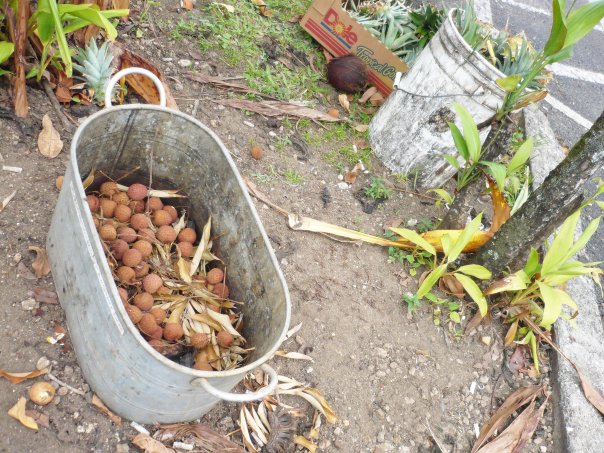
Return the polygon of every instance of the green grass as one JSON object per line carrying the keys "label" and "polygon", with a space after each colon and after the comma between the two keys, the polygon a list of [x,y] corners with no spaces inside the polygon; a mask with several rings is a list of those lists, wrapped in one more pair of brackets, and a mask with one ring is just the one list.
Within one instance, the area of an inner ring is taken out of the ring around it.
{"label": "green grass", "polygon": [[[289,24],[289,19],[295,15],[304,13],[308,7],[308,0],[273,0],[268,5],[273,14],[270,18],[262,16],[251,1],[226,0],[221,3],[233,5],[236,11],[232,13],[218,3],[210,3],[202,7],[203,17],[198,17],[189,13],[187,17],[178,21],[171,30],[171,37],[176,40],[180,40],[184,37],[197,38],[200,48],[203,52],[216,51],[224,62],[230,65],[239,67],[248,85],[253,89],[262,93],[282,100],[299,99],[309,99],[329,89],[319,87],[317,82],[322,79],[322,70],[325,60],[317,45],[310,36],[299,24]],[[275,49],[277,57],[283,57],[291,63],[291,70],[279,61],[271,60],[266,48]],[[319,73],[315,72],[303,59],[312,58]]]}
{"label": "green grass", "polygon": [[288,182],[294,185],[298,185],[301,184],[304,180],[302,176],[296,171],[292,169],[288,168],[289,169],[286,169],[283,176]]}
{"label": "green grass", "polygon": [[370,179],[370,185],[364,188],[364,192],[366,196],[377,200],[380,199],[388,199],[391,194],[391,189],[387,188],[384,184],[382,178],[372,176]]}

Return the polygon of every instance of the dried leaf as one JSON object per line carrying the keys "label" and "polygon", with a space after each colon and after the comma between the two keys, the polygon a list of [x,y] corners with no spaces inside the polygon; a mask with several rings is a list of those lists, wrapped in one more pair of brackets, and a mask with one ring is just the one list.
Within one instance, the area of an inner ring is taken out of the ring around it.
{"label": "dried leaf", "polygon": [[0,211],[1,213],[4,209],[16,194],[17,191],[15,190],[0,202]]}
{"label": "dried leaf", "polygon": [[299,14],[292,17],[288,20],[288,22],[294,24],[300,22],[300,21],[304,16],[303,14]]}
{"label": "dried leaf", "polygon": [[313,424],[312,428],[309,433],[308,437],[311,439],[315,439],[319,437],[320,429],[322,423],[321,414],[319,411],[315,411],[313,418]]}
{"label": "dried leaf", "polygon": [[49,368],[43,368],[43,369],[30,372],[15,373],[11,373],[0,369],[0,377],[3,377],[10,381],[11,383],[16,384],[20,383],[28,379],[34,378],[47,373]]}
{"label": "dried leaf", "polygon": [[100,398],[95,394],[93,394],[91,403],[105,415],[110,418],[113,423],[118,426],[121,426],[122,421],[121,417],[115,414],[107,408]]}
{"label": "dried leaf", "polygon": [[528,361],[525,354],[526,348],[524,345],[518,345],[510,357],[508,364],[508,368],[512,371],[515,376],[518,376],[519,372],[528,368]]}
{"label": "dried leaf", "polygon": [[[466,335],[473,331],[485,318],[481,314],[479,310],[472,318],[468,323],[465,328],[464,332]],[[488,312],[486,316],[489,316]]]}
{"label": "dried leaf", "polygon": [[189,284],[193,281],[192,280],[190,272],[189,274],[190,266],[189,262],[182,258],[179,258],[178,262],[177,263],[178,270],[180,277],[185,283]]}
{"label": "dried leaf", "polygon": [[473,447],[470,453],[475,453],[508,418],[514,412],[529,402],[533,400],[539,392],[543,391],[544,386],[529,386],[527,387],[521,387],[510,395],[487,422],[483,426]]}
{"label": "dried leaf", "polygon": [[32,409],[33,410],[26,410],[25,412],[26,416],[31,417],[37,424],[42,426],[46,428],[49,428],[49,416],[46,414],[37,411]]}
{"label": "dried leaf", "polygon": [[349,184],[353,184],[356,180],[359,174],[364,170],[364,165],[360,162],[353,167],[353,169],[344,176],[344,181]]}
{"label": "dried leaf", "polygon": [[203,254],[207,247],[210,239],[211,229],[211,215],[203,229],[202,237],[191,262],[190,273],[191,276],[195,275],[201,261]]}
{"label": "dried leaf", "polygon": [[339,104],[349,113],[350,113],[350,103],[346,94],[340,94],[338,97]]}
{"label": "dried leaf", "polygon": [[463,299],[465,294],[464,289],[460,282],[457,279],[450,275],[445,275],[440,279],[439,284],[439,288],[444,291],[457,297],[458,298]]}
{"label": "dried leaf", "polygon": [[41,288],[34,288],[33,291],[35,300],[40,303],[43,303],[55,305],[59,304],[58,299],[56,292],[48,290]]}
{"label": "dried leaf", "polygon": [[252,0],[252,3],[257,6],[258,6],[259,11],[262,16],[269,17],[273,15],[272,11],[268,9],[264,0]]}
{"label": "dried leaf", "polygon": [[32,264],[32,268],[34,269],[36,277],[39,279],[47,275],[51,271],[46,250],[43,248],[35,246],[29,246],[28,250],[36,252],[36,257]]}
{"label": "dried leaf", "polygon": [[316,453],[319,447],[315,444],[313,443],[309,440],[302,436],[298,435],[294,437],[294,443],[302,446],[312,453]]}
{"label": "dried leaf", "polygon": [[[119,51],[119,68],[124,69],[130,67],[141,67],[150,71],[158,77],[164,86],[166,94],[166,103],[167,107],[178,110],[177,104],[175,100],[172,96],[164,77],[157,67],[139,55],[130,51],[123,46],[116,42],[115,46]],[[126,83],[139,95],[147,102],[153,104],[159,104],[159,94],[153,82],[145,76],[138,74],[126,75]]]}
{"label": "dried leaf", "polygon": [[322,393],[316,388],[305,388],[304,392],[314,397],[319,403],[321,407],[319,409],[323,414],[328,422],[332,424],[338,421],[338,417],[337,416],[331,407],[330,407]]}
{"label": "dried leaf", "polygon": [[300,353],[296,352],[289,352],[281,350],[275,352],[275,355],[286,358],[298,360],[307,360],[313,362],[314,362],[314,358],[313,360],[310,356]]}
{"label": "dried leaf", "polygon": [[215,4],[223,8],[228,12],[230,13],[234,13],[235,12],[235,8],[234,6],[222,3],[215,2]]}
{"label": "dried leaf", "polygon": [[384,102],[384,98],[381,93],[377,92],[371,96],[369,100],[372,105],[375,106],[381,106]]}
{"label": "dried leaf", "polygon": [[181,439],[191,436],[193,441],[197,444],[198,447],[203,446],[207,452],[218,452],[241,453],[246,453],[239,445],[206,426],[199,423],[194,423],[190,424],[184,423],[179,424],[163,425],[160,429],[159,433],[156,437],[165,441],[172,438]]}
{"label": "dried leaf", "polygon": [[25,414],[26,399],[24,397],[20,397],[17,403],[8,411],[8,415],[18,420],[25,426],[30,429],[38,431],[39,427],[33,418]]}
{"label": "dried leaf", "polygon": [[248,428],[244,411],[244,407],[242,404],[240,411],[239,423],[243,440],[244,445],[249,452],[254,453],[258,453],[258,451],[255,447],[251,439]]}
{"label": "dried leaf", "polygon": [[246,110],[270,117],[275,117],[294,116],[314,120],[330,122],[337,122],[342,120],[333,117],[327,114],[311,108],[281,101],[261,101],[257,102],[243,99],[226,99],[218,101],[219,104],[235,108]]}
{"label": "dried leaf", "polygon": [[365,124],[361,124],[354,126],[354,129],[358,132],[363,133],[367,131],[369,126]]}
{"label": "dried leaf", "polygon": [[504,342],[504,346],[508,346],[511,345],[514,340],[515,339],[518,327],[518,322],[517,320],[512,323],[505,336]]}
{"label": "dried leaf", "polygon": [[534,432],[543,414],[547,402],[547,398],[539,409],[535,410],[536,401],[532,401],[528,407],[499,435],[492,441],[481,448],[477,453],[519,453],[523,451],[524,447]]}
{"label": "dried leaf", "polygon": [[604,414],[604,395],[589,382],[582,374],[579,370],[576,365],[573,364],[576,371],[580,380],[582,388],[586,397],[595,408],[602,414]]}
{"label": "dried leaf", "polygon": [[166,447],[164,444],[143,433],[139,433],[132,439],[132,443],[147,453],[177,453],[174,449]]}
{"label": "dried leaf", "polygon": [[301,328],[303,323],[301,322],[295,326],[288,330],[288,331],[285,336],[284,341],[290,338],[298,332]]}
{"label": "dried leaf", "polygon": [[212,310],[208,310],[207,313],[211,318],[219,323],[222,327],[222,328],[230,333],[234,336],[241,337],[241,334],[234,329],[231,323],[230,319],[228,315],[219,313]]}
{"label": "dried leaf", "polygon": [[498,188],[496,183],[489,178],[487,180],[491,193],[493,212],[493,220],[489,229],[489,232],[494,235],[510,217],[510,208],[502,192]]}
{"label": "dried leaf", "polygon": [[250,94],[253,94],[257,96],[271,98],[270,96],[267,96],[244,85],[232,82],[228,80],[218,77],[210,76],[205,74],[189,72],[186,72],[184,76],[190,80],[196,81],[200,83],[211,84],[219,88],[230,90],[228,91]]}
{"label": "dried leaf", "polygon": [[377,93],[377,88],[372,86],[364,92],[364,93],[358,101],[359,104],[363,104],[367,102],[371,97]]}
{"label": "dried leaf", "polygon": [[38,137],[38,148],[40,153],[46,157],[51,158],[57,157],[63,148],[63,143],[60,138],[59,134],[53,126],[50,118],[48,114],[45,114],[42,120],[42,130]]}
{"label": "dried leaf", "polygon": [[181,7],[188,11],[194,10],[193,9],[193,1],[191,0],[181,0]]}

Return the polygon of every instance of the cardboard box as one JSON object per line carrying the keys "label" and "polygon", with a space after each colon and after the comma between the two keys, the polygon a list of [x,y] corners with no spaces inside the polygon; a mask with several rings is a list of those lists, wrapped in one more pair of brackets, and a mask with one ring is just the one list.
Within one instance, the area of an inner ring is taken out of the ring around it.
{"label": "cardboard box", "polygon": [[309,33],[334,56],[344,56],[352,53],[365,61],[369,69],[369,83],[375,86],[382,94],[387,95],[391,92],[396,72],[406,73],[409,67],[397,56],[387,48],[343,9],[340,0],[314,0],[301,22],[302,27]]}

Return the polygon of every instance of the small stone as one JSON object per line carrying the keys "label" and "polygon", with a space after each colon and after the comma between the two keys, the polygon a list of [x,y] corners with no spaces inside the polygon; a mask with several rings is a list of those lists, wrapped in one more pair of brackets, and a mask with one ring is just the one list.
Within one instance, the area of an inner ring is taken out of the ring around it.
{"label": "small stone", "polygon": [[406,224],[407,224],[408,227],[414,227],[418,224],[418,220],[413,218],[411,219],[409,219]]}
{"label": "small stone", "polygon": [[63,371],[63,372],[65,376],[69,376],[73,375],[74,371],[74,369],[70,366],[66,366]]}
{"label": "small stone", "polygon": [[130,452],[129,445],[127,444],[117,444],[116,447],[116,452],[114,453],[128,453]]}
{"label": "small stone", "polygon": [[273,131],[269,131],[268,134],[271,137],[276,137],[279,135]]}
{"label": "small stone", "polygon": [[16,253],[13,257],[13,261],[17,264],[22,260],[22,255],[20,253]]}
{"label": "small stone", "polygon": [[342,422],[345,427],[349,427],[350,423],[349,420],[343,420],[343,422]]}
{"label": "small stone", "polygon": [[487,346],[489,346],[491,344],[492,338],[489,336],[481,336],[479,340]]}
{"label": "small stone", "polygon": [[381,358],[385,358],[388,356],[388,352],[384,349],[379,347],[375,349],[376,354]]}
{"label": "small stone", "polygon": [[412,398],[406,397],[404,399],[405,404],[409,405],[413,405],[415,402],[416,401]]}
{"label": "small stone", "polygon": [[338,438],[334,442],[334,446],[339,450],[345,449],[344,448],[345,446],[343,440]]}
{"label": "small stone", "polygon": [[342,190],[345,190],[349,188],[349,185],[345,182],[341,182],[337,184],[337,187]]}
{"label": "small stone", "polygon": [[489,377],[487,376],[481,376],[479,379],[480,383],[485,384],[489,382]]}
{"label": "small stone", "polygon": [[393,370],[397,368],[398,366],[399,365],[395,362],[391,362],[389,365],[392,370],[393,368]]}
{"label": "small stone", "polygon": [[533,442],[535,445],[539,445],[543,443],[544,440],[540,437],[536,437],[533,441]]}
{"label": "small stone", "polygon": [[545,453],[547,452],[547,447],[542,445],[541,447],[540,445],[540,452]]}
{"label": "small stone", "polygon": [[68,392],[69,391],[68,388],[63,386],[64,387],[60,387],[56,393],[61,396],[65,396]]}
{"label": "small stone", "polygon": [[331,445],[331,441],[328,439],[324,439],[320,441],[318,445],[319,446],[319,450],[324,451],[326,451]]}
{"label": "small stone", "polygon": [[343,181],[344,177],[342,174],[338,174],[338,179],[339,181]]}
{"label": "small stone", "polygon": [[382,378],[386,376],[386,373],[384,371],[380,370],[376,372],[376,376],[380,378]]}
{"label": "small stone", "polygon": [[192,65],[192,61],[188,59],[181,59],[178,61],[178,65],[183,68],[187,68],[191,66]]}
{"label": "small stone", "polygon": [[224,432],[230,432],[234,430],[235,428],[235,424],[232,418],[228,416],[225,416],[217,422],[217,425],[220,430]]}
{"label": "small stone", "polygon": [[57,405],[60,403],[61,399],[61,397],[56,395],[54,399],[53,397],[52,404],[56,406]]}
{"label": "small stone", "polygon": [[334,429],[334,435],[336,436],[340,436],[344,433],[341,427],[340,428],[339,426]]}
{"label": "small stone", "polygon": [[244,123],[243,124],[251,128],[253,128],[256,126],[251,122],[246,120],[242,122]]}
{"label": "small stone", "polygon": [[49,359],[47,357],[43,356],[39,358],[36,364],[36,368],[37,370],[41,370],[45,368],[49,367],[50,363]]}
{"label": "small stone", "polygon": [[39,305],[34,298],[29,298],[25,300],[24,299],[21,303],[23,311],[24,310],[30,311],[39,308]]}
{"label": "small stone", "polygon": [[384,429],[382,427],[382,429],[378,434],[376,438],[376,441],[379,443],[383,443],[385,440],[385,434],[386,434]]}
{"label": "small stone", "polygon": [[411,376],[414,376],[416,374],[417,370],[415,367],[413,367],[408,370],[410,371],[408,371]]}

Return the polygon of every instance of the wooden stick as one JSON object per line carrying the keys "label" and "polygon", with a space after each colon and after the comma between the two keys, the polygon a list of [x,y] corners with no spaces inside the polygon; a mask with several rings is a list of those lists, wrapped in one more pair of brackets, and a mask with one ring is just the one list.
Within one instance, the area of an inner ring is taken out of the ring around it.
{"label": "wooden stick", "polygon": [[53,108],[59,117],[64,129],[68,131],[71,131],[73,127],[62,108],[58,101],[47,80],[43,78],[42,83],[44,89],[51,103]]}

